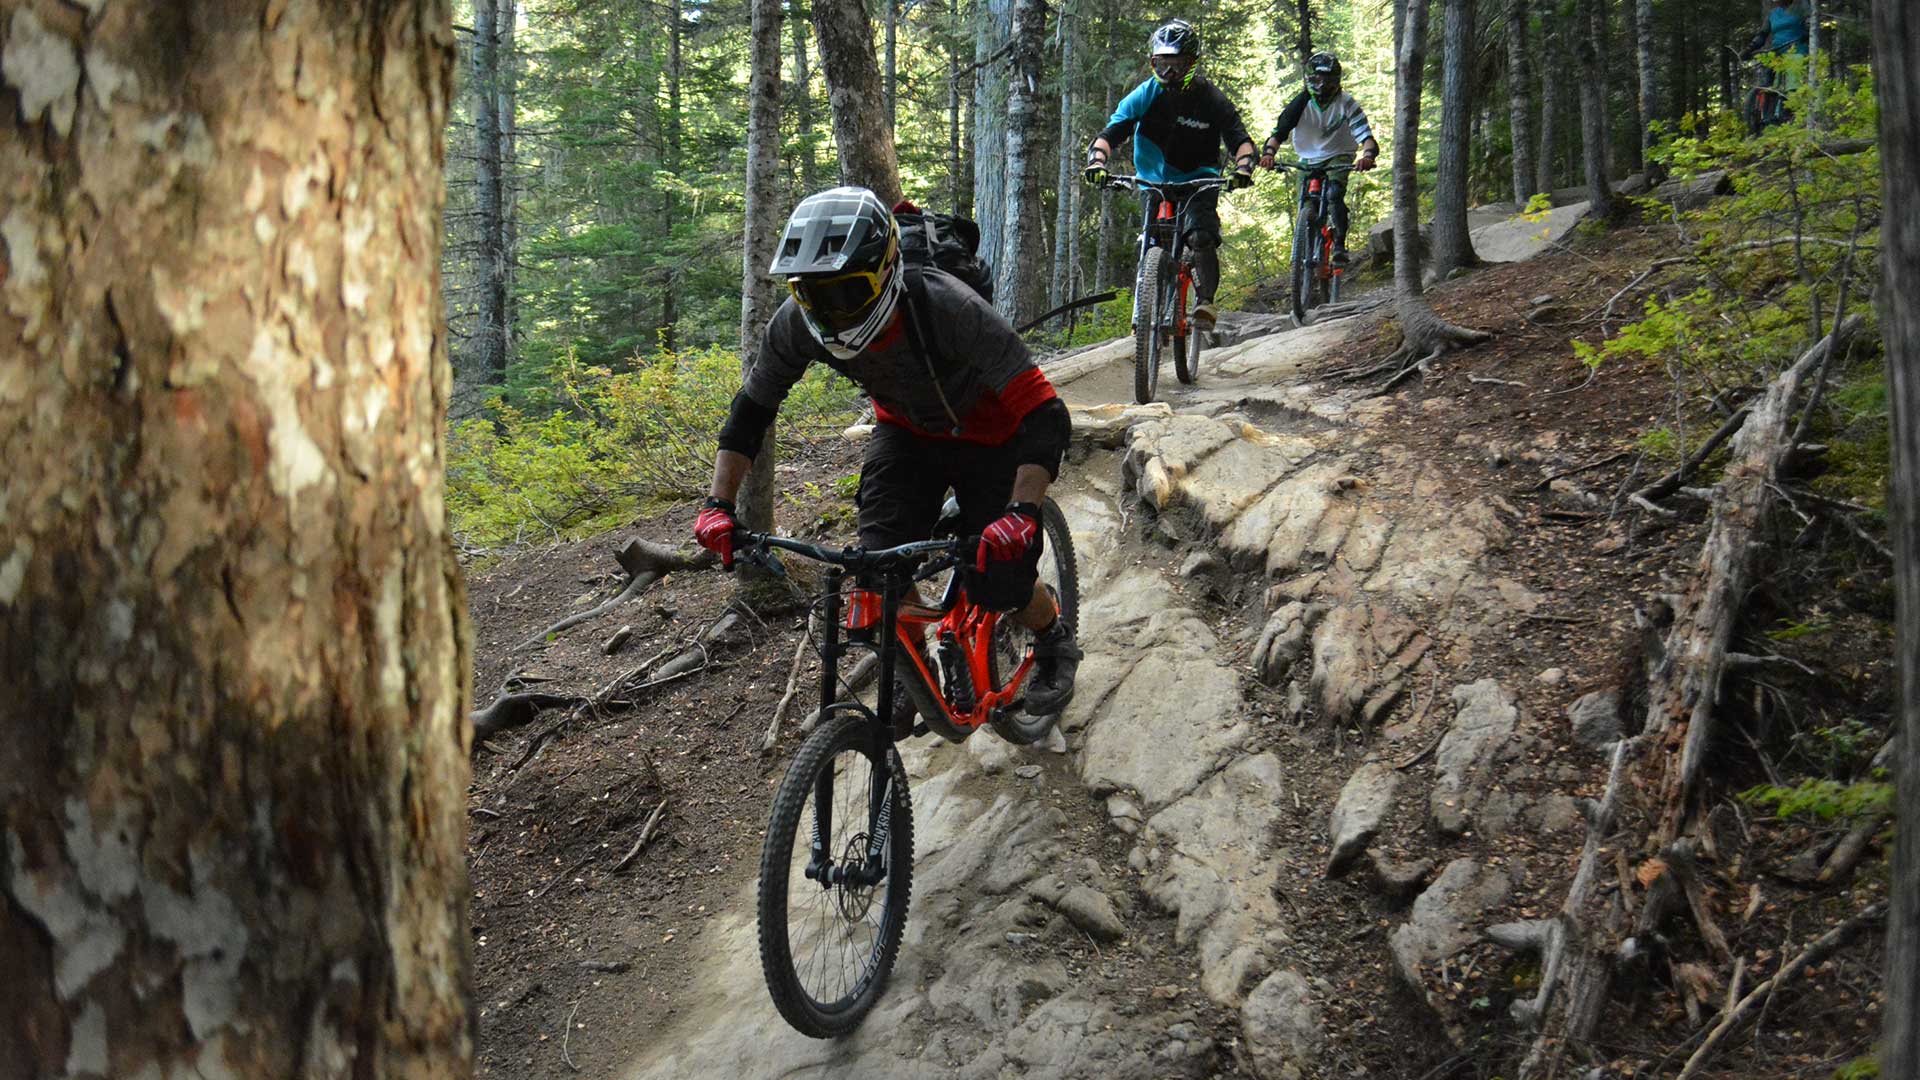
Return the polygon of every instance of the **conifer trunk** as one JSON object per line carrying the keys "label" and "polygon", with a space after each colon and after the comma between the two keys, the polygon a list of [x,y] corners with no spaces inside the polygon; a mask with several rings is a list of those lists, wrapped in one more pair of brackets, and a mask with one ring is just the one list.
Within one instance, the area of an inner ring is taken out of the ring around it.
{"label": "conifer trunk", "polygon": [[1470,140],[1472,118],[1475,0],[1444,0],[1445,11],[1441,117],[1433,231],[1431,273],[1435,279],[1444,279],[1455,270],[1478,263],[1469,238],[1467,217]]}
{"label": "conifer trunk", "polygon": [[470,52],[476,159],[475,213],[478,219],[481,286],[477,313],[480,362],[489,382],[504,383],[507,368],[506,327],[506,276],[502,182],[502,150],[499,105],[499,61],[498,0],[474,0],[473,46]]}
{"label": "conifer trunk", "polygon": [[[768,273],[782,226],[777,171],[780,142],[782,22],[782,0],[752,0],[750,19],[750,70],[745,201],[742,243],[742,312],[739,337],[743,374],[756,364],[766,327],[779,303],[778,285]],[[765,532],[773,527],[775,495],[773,478],[777,441],[770,429],[743,485],[737,505],[739,520],[748,529]]]}
{"label": "conifer trunk", "polygon": [[887,121],[890,128],[897,130],[897,98],[898,80],[897,57],[897,32],[900,10],[900,0],[884,0],[885,5],[884,46],[884,87]]}
{"label": "conifer trunk", "polygon": [[970,177],[965,169],[962,149],[960,64],[959,60],[960,18],[958,0],[949,0],[948,9],[950,41],[948,51],[948,149],[951,192],[950,205],[955,214],[964,214],[969,202],[967,195]]}
{"label": "conifer trunk", "polygon": [[860,0],[813,0],[813,23],[828,87],[842,182],[869,188],[889,207],[902,199],[891,123],[887,120],[882,82],[874,51],[871,25]]}
{"label": "conifer trunk", "polygon": [[1013,32],[1013,0],[975,0],[975,59],[973,107],[973,215],[981,228],[981,254],[996,271],[1007,259],[1006,230],[1008,206],[1006,155],[1008,139],[1008,101],[1011,65],[1000,53]]}
{"label": "conifer trunk", "polygon": [[[1897,819],[1888,925],[1888,966],[1880,1076],[1890,1078],[1920,1076],[1920,303],[1920,220],[1911,213],[1889,212],[1882,216],[1884,284],[1881,314],[1891,406],[1891,522],[1897,602],[1895,669],[1900,675],[1896,764]],[[1920,53],[1920,12],[1907,0],[1874,0],[1872,46],[1879,98],[1880,149],[1883,163],[1883,205],[1890,208],[1920,206],[1920,70],[1912,62]]]}
{"label": "conifer trunk", "polygon": [[1057,29],[1060,41],[1060,107],[1055,197],[1056,205],[1052,278],[1049,293],[1049,308],[1057,307],[1065,302],[1072,287],[1071,237],[1077,226],[1078,189],[1074,175],[1077,156],[1072,129],[1074,101],[1074,22],[1069,6],[1064,6]]}
{"label": "conifer trunk", "polygon": [[1040,120],[1040,87],[1046,16],[1046,0],[1015,0],[1005,169],[1007,175],[1005,256],[996,268],[996,303],[1016,326],[1036,316],[1045,281],[1040,272],[1045,263],[1040,180],[1044,167]]}
{"label": "conifer trunk", "polygon": [[808,35],[809,18],[799,0],[792,0],[789,15],[792,26],[795,79],[794,94],[795,121],[799,147],[799,167],[803,196],[820,190],[812,113],[811,80]]}
{"label": "conifer trunk", "polygon": [[1508,68],[1509,114],[1513,200],[1523,208],[1535,189],[1536,172],[1533,153],[1531,44],[1529,38],[1530,5],[1528,0],[1510,0],[1507,13],[1506,39]]}
{"label": "conifer trunk", "polygon": [[499,18],[498,95],[498,123],[501,133],[501,226],[503,306],[501,323],[503,348],[508,366],[512,362],[516,337],[518,296],[516,283],[519,254],[518,229],[520,188],[517,173],[517,132],[518,58],[515,43],[517,24],[517,0],[500,0]]}
{"label": "conifer trunk", "polygon": [[1541,71],[1541,101],[1539,151],[1536,167],[1536,191],[1551,192],[1558,186],[1558,163],[1564,77],[1563,20],[1559,11],[1560,0],[1543,0],[1540,6],[1542,28],[1541,43],[1544,59]]}
{"label": "conifer trunk", "polygon": [[1642,167],[1648,167],[1654,142],[1652,124],[1661,117],[1659,101],[1658,76],[1655,54],[1654,24],[1652,0],[1634,0],[1634,24],[1636,33],[1638,81],[1638,116]]}
{"label": "conifer trunk", "polygon": [[1604,0],[1578,0],[1580,7],[1578,21],[1586,32],[1579,38],[1578,53],[1580,64],[1580,109],[1585,183],[1588,188],[1592,215],[1603,220],[1612,217],[1613,202],[1607,163],[1609,137],[1606,107],[1607,74],[1600,47],[1605,40]]}
{"label": "conifer trunk", "polygon": [[1,1071],[10,1077],[451,1077],[470,1073],[473,1025],[465,863],[470,652],[464,591],[444,516],[444,418],[450,386],[440,272],[445,142],[457,55],[446,0],[345,4],[334,0],[178,1],[165,4],[8,4],[0,189],[7,192],[0,340],[0,575],[0,843]]}

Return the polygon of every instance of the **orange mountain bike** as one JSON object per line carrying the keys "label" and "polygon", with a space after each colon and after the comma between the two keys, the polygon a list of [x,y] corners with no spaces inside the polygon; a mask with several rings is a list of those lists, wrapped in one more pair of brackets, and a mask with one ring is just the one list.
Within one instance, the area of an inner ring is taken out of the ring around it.
{"label": "orange mountain bike", "polygon": [[1155,400],[1162,352],[1170,344],[1179,381],[1190,384],[1198,379],[1204,334],[1191,324],[1188,302],[1194,287],[1194,269],[1183,228],[1179,227],[1187,201],[1201,191],[1229,186],[1227,177],[1208,177],[1187,181],[1158,183],[1127,175],[1110,175],[1106,186],[1145,193],[1137,275],[1133,296],[1132,326],[1135,337],[1134,380],[1136,403],[1147,404]]}
{"label": "orange mountain bike", "polygon": [[1338,302],[1345,268],[1332,261],[1337,239],[1328,198],[1327,180],[1333,171],[1352,173],[1351,165],[1329,163],[1306,165],[1277,159],[1272,166],[1276,171],[1283,169],[1298,171],[1305,186],[1297,206],[1291,272],[1291,317],[1296,327],[1308,326],[1317,307]]}
{"label": "orange mountain bike", "polygon": [[[766,534],[735,530],[739,556],[780,573],[775,548],[824,563],[828,568],[820,599],[821,706],[818,724],[795,755],[774,798],[762,854],[758,895],[758,930],[763,973],[776,1009],[797,1031],[824,1039],[852,1031],[877,1001],[897,957],[911,892],[914,816],[891,721],[896,670],[923,719],[921,727],[957,743],[985,726],[1011,741],[1027,745],[1048,735],[1057,718],[1030,716],[1020,706],[1025,680],[1032,669],[1031,632],[1014,620],[975,605],[967,596],[957,569],[977,551],[979,537],[957,537],[958,505],[950,499],[937,538],[871,552],[855,547],[837,550]],[[1042,503],[1042,581],[1054,591],[1062,617],[1077,624],[1077,572],[1071,538],[1061,509],[1049,498]],[[878,657],[878,702],[871,708],[844,691],[839,662],[852,647],[872,649]],[[918,582],[946,578],[942,599],[933,607],[918,603]],[[881,583],[879,590],[846,589],[850,572]]]}

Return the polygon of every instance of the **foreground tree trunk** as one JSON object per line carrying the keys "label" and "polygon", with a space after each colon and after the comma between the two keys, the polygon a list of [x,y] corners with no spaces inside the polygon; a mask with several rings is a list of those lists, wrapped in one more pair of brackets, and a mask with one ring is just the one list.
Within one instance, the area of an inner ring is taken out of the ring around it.
{"label": "foreground tree trunk", "polygon": [[[751,11],[750,72],[742,275],[742,311],[739,337],[743,374],[755,365],[766,326],[778,305],[777,285],[768,272],[782,226],[777,174],[780,127],[782,0],[753,0]],[[738,503],[739,519],[746,528],[766,532],[773,527],[775,495],[773,472],[777,444],[770,430],[741,490]]]}
{"label": "foreground tree trunk", "polygon": [[1528,0],[1510,0],[1507,13],[1506,43],[1507,51],[1512,184],[1514,202],[1524,208],[1535,189],[1535,167],[1533,149],[1531,44],[1529,40],[1530,5]]}
{"label": "foreground tree trunk", "polygon": [[503,349],[507,365],[512,363],[516,342],[518,292],[517,287],[519,198],[517,142],[518,56],[515,45],[517,22],[517,0],[500,0],[498,23],[499,51],[497,62],[498,94],[498,122],[501,144],[501,229],[503,308],[501,321]]}
{"label": "foreground tree trunk", "polygon": [[872,28],[860,0],[813,0],[813,21],[833,115],[833,126],[843,183],[869,187],[889,207],[902,199],[892,127],[887,119],[882,83],[873,46]]}
{"label": "foreground tree trunk", "polygon": [[1039,96],[1046,17],[1046,0],[1015,0],[1011,87],[1009,95],[1006,160],[1007,187],[1005,255],[996,267],[996,301],[1002,312],[1017,326],[1040,313],[1038,306],[1044,284],[1040,271],[1045,265],[1042,229],[1043,207],[1039,180],[1044,168]]}
{"label": "foreground tree trunk", "polygon": [[[1896,669],[1900,674],[1897,767],[1898,810],[1889,923],[1887,994],[1881,1077],[1920,1077],[1920,301],[1920,221],[1911,213],[1889,213],[1883,216],[1884,305],[1881,316],[1889,376],[1892,419],[1892,462],[1891,503],[1897,601]],[[1873,7],[1873,59],[1879,94],[1884,207],[1920,206],[1920,70],[1911,62],[1920,52],[1920,12],[1907,0],[1875,0]]]}
{"label": "foreground tree trunk", "polygon": [[1433,230],[1431,275],[1442,280],[1456,270],[1478,263],[1467,228],[1468,180],[1472,114],[1475,0],[1444,0],[1445,6],[1441,117]]}
{"label": "foreground tree trunk", "polygon": [[1447,348],[1485,340],[1486,334],[1457,327],[1440,318],[1425,299],[1420,246],[1417,156],[1426,41],[1431,0],[1396,0],[1396,24],[1400,27],[1396,49],[1396,98],[1393,172],[1394,270],[1396,305],[1404,340],[1397,355],[1411,364],[1424,363]]}
{"label": "foreground tree trunk", "polygon": [[948,0],[948,29],[950,36],[948,55],[948,151],[951,193],[950,208],[954,214],[965,214],[969,206],[970,176],[964,167],[961,119],[962,115],[959,45],[961,39],[959,5],[958,0]]}
{"label": "foreground tree trunk", "polygon": [[507,365],[506,292],[506,269],[501,130],[499,107],[499,43],[498,0],[474,0],[473,44],[470,55],[476,166],[475,214],[478,220],[480,285],[477,308],[479,357],[489,383],[504,383]]}
{"label": "foreground tree trunk", "polygon": [[1607,72],[1600,46],[1605,40],[1604,0],[1579,0],[1580,10],[1576,22],[1586,31],[1579,39],[1581,128],[1584,156],[1584,179],[1588,188],[1592,215],[1602,220],[1612,217],[1613,203],[1607,164],[1609,134],[1606,107]]}
{"label": "foreground tree trunk", "polygon": [[7,1075],[447,1077],[470,1072],[472,1027],[464,845],[470,661],[464,592],[443,515],[443,419],[450,386],[439,271],[445,132],[456,64],[449,7],[443,0],[195,2],[78,6],[11,3],[0,75],[16,96],[0,121],[0,189],[7,191],[0,317],[0,666],[10,682],[0,713],[0,948],[7,970],[0,1050]]}

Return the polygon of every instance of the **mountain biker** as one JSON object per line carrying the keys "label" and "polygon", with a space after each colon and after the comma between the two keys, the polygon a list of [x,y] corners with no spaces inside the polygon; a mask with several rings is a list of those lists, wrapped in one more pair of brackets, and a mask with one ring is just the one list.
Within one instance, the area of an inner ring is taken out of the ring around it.
{"label": "mountain biker", "polygon": [[[1154,73],[1120,100],[1107,126],[1091,142],[1083,178],[1097,186],[1106,180],[1108,159],[1118,145],[1133,137],[1135,171],[1142,179],[1155,183],[1172,183],[1219,176],[1218,155],[1222,142],[1233,150],[1237,167],[1229,181],[1235,189],[1251,186],[1255,150],[1237,108],[1216,85],[1197,73],[1200,45],[1198,33],[1185,21],[1173,20],[1155,30],[1149,41],[1149,59]],[[1195,255],[1195,306],[1191,316],[1198,329],[1209,332],[1215,324],[1214,298],[1219,280],[1219,246],[1218,188],[1194,193],[1185,204],[1185,231]],[[1154,193],[1142,192],[1143,199],[1158,198]]]}
{"label": "mountain biker", "polygon": [[[1335,235],[1333,263],[1337,266],[1347,265],[1346,236],[1350,222],[1345,196],[1349,169],[1365,172],[1374,167],[1380,150],[1361,105],[1341,88],[1342,66],[1336,54],[1320,51],[1307,60],[1306,89],[1300,92],[1282,112],[1263,147],[1260,166],[1271,169],[1278,149],[1290,138],[1302,164],[1309,167],[1330,166],[1324,185]],[[1308,185],[1301,184],[1301,203],[1305,206]]]}
{"label": "mountain biker", "polygon": [[[784,280],[791,294],[768,322],[759,354],[720,431],[710,494],[693,528],[697,541],[732,566],[736,494],[783,400],[813,362],[823,363],[859,384],[872,398],[877,424],[866,448],[856,500],[859,544],[870,550],[928,539],[935,527],[949,486],[960,502],[962,534],[982,534],[975,562],[963,568],[970,597],[982,606],[1005,612],[1036,635],[1025,707],[1037,716],[1058,713],[1071,700],[1080,653],[1074,632],[1036,576],[1043,546],[1039,504],[1057,473],[1071,433],[1067,410],[1007,320],[966,284],[931,265],[923,268],[924,310],[908,292],[895,218],[870,190],[840,186],[807,197],[793,210],[768,273]],[[912,706],[906,694],[896,691],[895,727],[911,725]]]}
{"label": "mountain biker", "polygon": [[[1806,57],[1809,53],[1809,30],[1805,16],[1798,10],[1794,0],[1774,0],[1774,5],[1767,15],[1766,24],[1757,31],[1740,55],[1741,60],[1748,61],[1763,53]],[[1778,88],[1759,105],[1760,115],[1755,118],[1756,132],[1760,126],[1783,123],[1792,119],[1792,111],[1785,108],[1785,93],[1797,88],[1800,83],[1799,72],[1789,71],[1779,78],[1771,66],[1756,67],[1756,88],[1765,90]]]}

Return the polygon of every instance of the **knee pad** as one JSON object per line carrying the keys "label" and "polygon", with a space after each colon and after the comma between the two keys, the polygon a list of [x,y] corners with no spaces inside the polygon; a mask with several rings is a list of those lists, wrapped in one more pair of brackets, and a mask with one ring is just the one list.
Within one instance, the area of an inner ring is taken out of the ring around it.
{"label": "knee pad", "polygon": [[1215,249],[1219,244],[1220,239],[1218,234],[1210,230],[1192,229],[1187,233],[1187,245],[1197,251],[1206,251]]}

